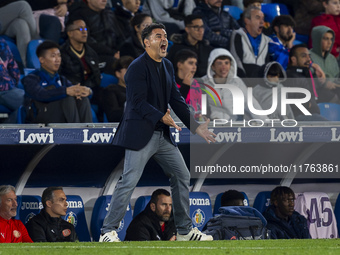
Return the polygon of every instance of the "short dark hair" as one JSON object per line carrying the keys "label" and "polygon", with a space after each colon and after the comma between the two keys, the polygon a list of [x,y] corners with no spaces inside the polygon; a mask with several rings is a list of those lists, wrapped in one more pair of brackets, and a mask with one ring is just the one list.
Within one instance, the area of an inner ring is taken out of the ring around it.
{"label": "short dark hair", "polygon": [[245,199],[243,194],[240,192],[236,190],[229,190],[225,192],[224,192],[221,198],[221,206],[232,206],[239,205],[236,202],[236,200],[241,200],[243,201]]}
{"label": "short dark hair", "polygon": [[290,50],[289,55],[289,61],[291,61],[291,59],[294,55],[296,58],[296,53],[297,49],[302,48],[307,48],[308,50],[308,46],[305,44],[296,44],[298,45],[294,45]]}
{"label": "short dark hair", "polygon": [[270,67],[267,73],[267,75],[275,76],[278,75],[279,77],[283,76],[282,71],[282,69],[279,63],[273,63]]}
{"label": "short dark hair", "polygon": [[54,196],[53,192],[57,190],[62,190],[64,189],[60,186],[51,186],[53,187],[49,187],[44,190],[42,196],[42,203],[44,208],[46,208],[46,202],[50,200],[51,201],[53,200]]}
{"label": "short dark hair", "polygon": [[124,68],[128,68],[128,67],[134,59],[133,57],[129,56],[123,56],[119,58],[113,65],[113,72],[119,71]]}
{"label": "short dark hair", "polygon": [[225,55],[221,55],[217,57],[216,57],[213,62],[212,65],[214,65],[215,61],[218,60],[222,60],[229,59],[230,62],[232,62],[232,58],[229,56]]}
{"label": "short dark hair", "polygon": [[202,16],[197,14],[191,14],[189,15],[184,18],[184,22],[185,26],[191,25],[193,20],[200,19],[202,19]]}
{"label": "short dark hair", "polygon": [[253,3],[257,2],[263,3],[263,0],[243,0],[244,9],[245,8],[246,8],[250,5],[255,4]]}
{"label": "short dark hair", "polygon": [[157,204],[158,200],[158,196],[162,195],[169,196],[170,196],[170,194],[167,190],[163,189],[158,189],[154,191],[151,196],[150,203],[150,204],[152,203]]}
{"label": "short dark hair", "polygon": [[293,195],[295,199],[295,194],[293,190],[291,188],[284,186],[278,186],[271,192],[270,201],[271,204],[274,204],[274,200],[275,201],[281,200],[284,195]]}
{"label": "short dark hair", "polygon": [[145,13],[137,13],[137,15],[136,13],[132,19],[131,18],[130,24],[133,29],[134,29],[134,25],[135,26],[139,27],[147,17],[151,17],[151,16]]}
{"label": "short dark hair", "polygon": [[198,59],[198,55],[193,51],[189,49],[181,49],[176,53],[174,57],[174,61],[175,65],[179,62],[181,63],[185,62],[188,58],[194,58]]}
{"label": "short dark hair", "polygon": [[142,37],[143,46],[145,47],[144,41],[145,39],[149,39],[149,36],[153,33],[151,32],[155,29],[164,29],[164,30],[166,29],[164,25],[161,23],[152,23],[151,25],[146,27],[143,29],[141,37]]}
{"label": "short dark hair", "polygon": [[44,55],[47,50],[55,48],[60,49],[60,46],[56,43],[52,41],[47,40],[43,42],[37,47],[36,52],[36,56],[37,54],[38,58]]}
{"label": "short dark hair", "polygon": [[80,17],[74,16],[76,17],[72,17],[68,18],[68,19],[65,25],[65,30],[66,32],[70,31],[70,27],[74,25],[74,22],[80,20],[84,22],[86,24],[84,20]]}
{"label": "short dark hair", "polygon": [[275,32],[274,29],[275,26],[280,27],[282,25],[292,26],[293,28],[297,25],[296,24],[293,18],[289,15],[279,15],[281,16],[276,16],[273,20],[271,24],[271,26],[273,30],[273,32]]}

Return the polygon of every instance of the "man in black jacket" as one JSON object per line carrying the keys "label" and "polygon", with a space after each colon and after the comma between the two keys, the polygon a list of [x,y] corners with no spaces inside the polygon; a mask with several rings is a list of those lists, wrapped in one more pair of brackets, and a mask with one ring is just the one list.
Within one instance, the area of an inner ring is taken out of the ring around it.
{"label": "man in black jacket", "polygon": [[208,40],[203,39],[204,32],[205,30],[202,17],[201,16],[192,14],[185,17],[184,21],[185,23],[185,34],[173,34],[170,39],[175,43],[169,50],[167,57],[173,64],[175,67],[176,63],[174,58],[177,52],[183,49],[188,49],[193,51],[198,55],[197,62],[197,66],[196,77],[201,77],[206,75],[208,62],[208,58],[210,53],[214,48],[210,46]]}
{"label": "man in black jacket", "polygon": [[63,187],[49,187],[44,190],[42,197],[43,208],[39,214],[30,219],[26,226],[28,232],[31,238],[35,242],[73,242],[78,240],[77,234],[76,234],[74,226],[70,223],[61,218],[61,217],[66,215],[67,207],[66,196],[62,188]]}
{"label": "man in black jacket", "polygon": [[162,240],[167,240],[174,241],[176,238],[176,228],[173,220],[171,216],[172,204],[172,200],[169,192],[163,189],[156,189],[152,194],[151,199],[144,210],[133,219],[128,228],[126,234],[125,241],[139,241]]}
{"label": "man in black jacket", "polygon": [[115,61],[119,58],[118,45],[119,47],[119,40],[117,32],[118,30],[117,23],[115,19],[115,16],[112,10],[106,7],[107,1],[95,0],[88,0],[86,5],[84,2],[78,3],[74,3],[70,8],[70,13],[69,18],[76,19],[82,19],[86,23],[88,30],[88,38],[87,42],[90,47],[97,53],[100,61],[99,65],[101,72],[110,73],[113,75],[112,70],[112,66]]}
{"label": "man in black jacket", "polygon": [[83,86],[91,88],[93,93],[92,97],[90,100],[91,104],[95,104],[100,105],[100,90],[101,76],[99,66],[99,61],[97,53],[86,43],[88,36],[88,32],[87,27],[84,21],[80,19],[69,19],[66,25],[66,28],[68,39],[60,48],[61,58],[61,64],[59,73],[67,78],[73,84],[77,84],[79,83]]}

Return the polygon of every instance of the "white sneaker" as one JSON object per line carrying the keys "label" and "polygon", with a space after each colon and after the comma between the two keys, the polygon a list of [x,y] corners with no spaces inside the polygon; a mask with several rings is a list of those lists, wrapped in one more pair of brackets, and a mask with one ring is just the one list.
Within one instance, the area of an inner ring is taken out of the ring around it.
{"label": "white sneaker", "polygon": [[190,232],[186,235],[183,235],[177,234],[176,239],[178,241],[212,241],[213,239],[214,238],[210,235],[207,235],[203,233],[200,231],[195,227],[196,228],[192,228]]}
{"label": "white sneaker", "polygon": [[112,231],[101,235],[99,241],[100,242],[121,242],[121,241],[118,236],[116,231]]}

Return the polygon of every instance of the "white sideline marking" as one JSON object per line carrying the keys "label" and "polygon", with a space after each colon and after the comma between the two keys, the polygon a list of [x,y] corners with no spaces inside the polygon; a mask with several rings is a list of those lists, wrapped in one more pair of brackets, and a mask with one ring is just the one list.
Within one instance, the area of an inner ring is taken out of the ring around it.
{"label": "white sideline marking", "polygon": [[[305,246],[301,247],[171,247],[165,246],[167,247],[157,246],[108,246],[104,247],[92,246],[20,246],[20,248],[38,248],[36,249],[45,248],[58,248],[85,249],[139,249],[193,249],[218,250],[222,250],[233,249],[242,250],[242,249],[246,250],[250,250],[254,249],[259,250],[267,249],[271,250],[284,249],[303,249],[307,248]],[[334,247],[327,247],[327,249],[340,249],[340,247]],[[19,248],[14,246],[12,247],[6,247],[6,249],[10,248],[14,248],[17,249]],[[315,248],[322,248],[320,247],[312,247]]]}

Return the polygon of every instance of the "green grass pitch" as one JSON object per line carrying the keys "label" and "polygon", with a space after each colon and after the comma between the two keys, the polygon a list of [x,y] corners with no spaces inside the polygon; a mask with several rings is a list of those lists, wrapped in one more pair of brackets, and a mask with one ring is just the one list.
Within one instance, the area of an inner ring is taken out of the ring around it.
{"label": "green grass pitch", "polygon": [[173,254],[180,255],[221,255],[219,254],[242,255],[254,254],[269,255],[283,254],[292,255],[327,255],[329,254],[340,255],[340,239],[320,239],[318,240],[267,240],[245,241],[223,241],[201,242],[163,242],[159,241],[141,242],[102,243],[95,242],[63,243],[7,244],[0,244],[0,255],[40,255],[44,254],[49,255],[68,255],[79,254],[83,255],[110,254],[121,255],[119,254],[161,255]]}

